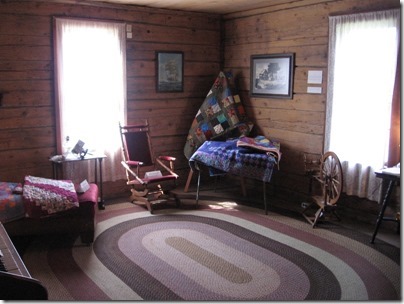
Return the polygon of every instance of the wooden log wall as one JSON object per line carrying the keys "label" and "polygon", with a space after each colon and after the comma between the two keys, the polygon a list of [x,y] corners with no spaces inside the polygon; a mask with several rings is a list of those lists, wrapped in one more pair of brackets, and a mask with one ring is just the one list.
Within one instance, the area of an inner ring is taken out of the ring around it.
{"label": "wooden log wall", "polygon": [[[120,5],[109,5],[105,4],[91,5],[78,1],[19,1],[1,1],[0,8],[0,181],[8,181],[21,182],[26,174],[48,177],[52,177],[52,169],[48,158],[56,153],[56,144],[53,47],[53,16],[64,16],[125,22],[132,26],[133,38],[127,40],[127,76],[128,122],[141,118],[147,118],[151,126],[152,141],[156,153],[165,153],[175,156],[178,160],[176,165],[182,179],[186,179],[189,167],[183,153],[186,137],[195,114],[220,70],[221,62],[221,16]],[[155,50],[164,51],[182,51],[184,55],[184,93],[156,93],[156,85]],[[103,194],[107,197],[121,191],[125,184],[114,185],[106,183]]]}
{"label": "wooden log wall", "polygon": [[[247,113],[256,125],[256,132],[277,140],[281,141],[282,158],[279,171],[274,176],[278,193],[290,199],[292,194],[296,196],[295,202],[299,204],[307,197],[309,180],[304,171],[303,156],[306,152],[310,156],[320,155],[323,151],[325,113],[327,89],[328,45],[328,16],[333,15],[339,15],[395,8],[400,7],[400,2],[396,0],[302,0],[284,4],[277,4],[273,2],[265,8],[232,14],[224,15],[224,69],[233,71],[235,75]],[[295,65],[293,95],[293,99],[253,98],[249,96],[250,88],[250,56],[260,54],[276,54],[279,53],[295,53]],[[309,70],[323,71],[322,94],[307,94],[307,75]]]}
{"label": "wooden log wall", "polygon": [[[181,175],[180,184],[184,184],[189,170],[183,151],[187,133],[194,116],[220,70],[231,71],[248,114],[255,124],[257,133],[280,140],[283,154],[279,172],[275,173],[276,192],[289,198],[294,195],[297,202],[308,194],[308,178],[304,175],[303,154],[318,155],[323,149],[324,126],[327,85],[328,34],[328,16],[401,7],[398,0],[297,0],[289,3],[270,1],[265,8],[220,16],[119,5],[96,4],[91,6],[83,1],[64,0],[46,1],[0,0],[0,181],[21,181],[24,175],[29,174],[47,177],[52,175],[48,157],[56,152],[52,31],[52,16],[65,16],[102,19],[125,22],[132,25],[133,39],[127,39],[128,121],[147,117],[151,125],[153,144],[157,153],[170,153],[178,158],[177,168]],[[254,98],[249,97],[250,83],[250,55],[272,53],[295,53],[294,93],[292,99]],[[184,51],[185,68],[184,93],[157,93],[155,89],[155,50]],[[308,70],[323,70],[322,95],[306,94]],[[108,184],[103,187],[107,197],[122,192],[123,184]]]}

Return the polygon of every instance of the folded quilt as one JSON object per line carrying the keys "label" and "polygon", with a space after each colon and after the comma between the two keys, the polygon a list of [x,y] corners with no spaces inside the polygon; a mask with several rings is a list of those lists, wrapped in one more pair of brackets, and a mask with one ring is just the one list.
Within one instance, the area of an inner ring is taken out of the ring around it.
{"label": "folded quilt", "polygon": [[51,215],[60,212],[79,207],[79,203],[73,182],[69,180],[56,180],[39,177],[30,176],[26,176],[24,181],[23,192],[23,197],[26,204],[26,210],[28,217],[41,217]]}
{"label": "folded quilt", "polygon": [[260,135],[253,138],[245,136],[240,137],[237,142],[237,147],[243,147],[265,152],[269,155],[271,155],[275,157],[279,162],[281,158],[280,145],[280,143],[276,141],[272,141],[263,136]]}

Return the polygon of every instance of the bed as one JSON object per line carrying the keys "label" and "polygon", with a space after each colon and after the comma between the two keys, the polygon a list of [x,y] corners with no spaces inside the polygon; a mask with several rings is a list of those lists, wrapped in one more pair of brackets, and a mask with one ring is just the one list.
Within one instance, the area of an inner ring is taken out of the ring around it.
{"label": "bed", "polygon": [[98,201],[98,188],[96,184],[91,183],[88,190],[83,193],[76,193],[77,186],[70,181],[53,180],[40,177],[26,176],[23,183],[4,182],[0,182],[0,220],[10,236],[19,236],[68,233],[71,234],[79,234],[83,243],[92,243],[94,239],[94,231],[95,207]]}
{"label": "bed", "polygon": [[231,174],[242,177],[262,181],[263,185],[265,214],[268,214],[265,185],[271,181],[272,176],[274,169],[278,167],[281,155],[279,143],[270,141],[262,136],[255,137],[257,138],[242,137],[225,141],[205,141],[195,152],[188,161],[193,172],[198,170],[198,181],[196,198],[197,202],[199,197],[200,179],[202,165],[208,167],[210,176],[230,173]]}

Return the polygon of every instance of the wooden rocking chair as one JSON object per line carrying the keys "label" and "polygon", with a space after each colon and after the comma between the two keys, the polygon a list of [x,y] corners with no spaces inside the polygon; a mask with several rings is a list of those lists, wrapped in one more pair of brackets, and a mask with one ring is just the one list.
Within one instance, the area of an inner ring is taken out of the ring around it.
{"label": "wooden rocking chair", "polygon": [[[319,182],[321,189],[321,194],[311,196],[312,202],[304,208],[302,214],[311,225],[315,227],[320,219],[325,219],[327,213],[332,213],[339,221],[340,219],[335,210],[337,206],[336,204],[342,191],[343,179],[341,164],[337,156],[334,152],[329,151],[323,155],[319,163],[319,170],[317,171],[312,169],[313,174],[312,177],[315,181]],[[307,215],[313,209],[311,208],[314,204],[318,209],[313,215]]]}
{"label": "wooden rocking chair", "polygon": [[[159,156],[155,158],[152,149],[149,133],[149,128],[148,121],[146,120],[136,124],[124,126],[119,125],[122,143],[122,151],[123,161],[121,162],[126,171],[127,185],[131,185],[131,202],[137,204],[146,206],[150,213],[153,213],[153,204],[161,203],[170,200],[175,200],[177,207],[180,201],[170,192],[177,186],[177,180],[179,176],[174,171],[174,164],[175,158],[170,156]],[[139,176],[141,167],[149,167],[153,167],[153,171],[143,172],[144,177]],[[163,191],[162,184],[166,187]]]}

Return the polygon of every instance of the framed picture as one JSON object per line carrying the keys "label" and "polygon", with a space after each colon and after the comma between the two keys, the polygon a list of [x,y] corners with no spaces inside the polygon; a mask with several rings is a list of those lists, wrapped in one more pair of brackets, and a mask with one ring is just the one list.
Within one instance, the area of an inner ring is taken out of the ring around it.
{"label": "framed picture", "polygon": [[287,98],[291,99],[293,94],[293,83],[294,61],[294,54],[290,53],[288,54],[256,55],[251,55],[251,60],[250,95],[253,97],[280,98]]}
{"label": "framed picture", "polygon": [[157,77],[156,84],[156,88],[157,92],[183,92],[183,52],[178,52],[156,51],[156,73]]}

